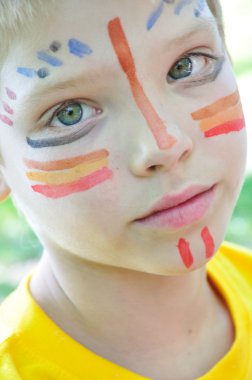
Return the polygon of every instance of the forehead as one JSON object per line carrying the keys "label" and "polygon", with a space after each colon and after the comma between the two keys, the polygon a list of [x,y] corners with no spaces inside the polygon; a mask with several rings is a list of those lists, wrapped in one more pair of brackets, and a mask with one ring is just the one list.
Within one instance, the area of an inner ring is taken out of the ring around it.
{"label": "forehead", "polygon": [[127,31],[127,35],[134,37],[134,42],[151,39],[152,35],[156,37],[162,38],[160,31],[164,34],[169,35],[171,40],[179,33],[198,26],[203,28],[209,19],[214,25],[214,19],[211,15],[206,0],[128,0],[124,1],[112,0],[92,0],[92,2],[88,0],[57,0],[51,10],[47,11],[46,19],[36,17],[34,21],[36,28],[36,36],[31,32],[26,35],[27,43],[32,47],[36,42],[55,37],[63,39],[69,37],[69,34],[85,38],[90,41],[95,42],[96,47],[100,46],[104,46],[104,40],[108,38],[107,29],[109,21],[118,16]]}
{"label": "forehead", "polygon": [[[112,76],[116,61],[109,33],[109,23],[116,18],[120,20],[123,31],[126,35],[135,58],[143,61],[155,56],[172,51],[173,48],[178,50],[178,45],[182,47],[197,35],[202,36],[200,44],[204,45],[204,38],[212,35],[217,35],[217,25],[204,0],[156,0],[129,0],[125,1],[111,0],[104,1],[100,0],[62,0],[55,2],[55,6],[48,13],[46,19],[35,19],[36,29],[36,35],[31,31],[25,35],[22,41],[13,46],[10,61],[16,65],[18,56],[20,60],[19,64],[23,67],[35,67],[38,71],[38,54],[40,60],[51,66],[53,74],[45,80],[37,79],[25,83],[26,92],[29,86],[33,93],[39,92],[49,85],[55,86],[64,79],[64,82],[68,81],[68,85],[74,85],[73,80],[78,77],[88,76],[89,82],[97,82],[97,75],[106,72],[108,76],[103,75],[100,79],[104,80]],[[184,51],[177,51],[178,55]],[[155,58],[152,62],[158,62]],[[20,74],[19,80],[23,80]],[[76,57],[85,59],[76,59]]]}

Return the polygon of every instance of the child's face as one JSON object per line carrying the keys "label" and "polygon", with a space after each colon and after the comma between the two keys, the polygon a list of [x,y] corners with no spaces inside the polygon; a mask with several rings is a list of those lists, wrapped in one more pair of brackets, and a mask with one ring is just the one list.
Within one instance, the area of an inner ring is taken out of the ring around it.
{"label": "child's face", "polygon": [[[203,265],[210,258],[221,242],[239,190],[245,162],[245,134],[244,123],[235,80],[215,23],[204,1],[164,1],[134,0],[80,1],[61,1],[46,20],[35,20],[34,33],[24,36],[12,45],[8,59],[4,67],[1,85],[0,133],[4,175],[17,200],[47,247],[105,264],[160,274],[181,273]],[[170,209],[152,217],[143,219],[164,196],[161,207]]]}

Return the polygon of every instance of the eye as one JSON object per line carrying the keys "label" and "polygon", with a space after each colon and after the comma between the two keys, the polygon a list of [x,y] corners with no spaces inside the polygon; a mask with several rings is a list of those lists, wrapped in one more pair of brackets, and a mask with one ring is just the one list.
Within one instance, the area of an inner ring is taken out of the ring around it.
{"label": "eye", "polygon": [[81,105],[78,103],[73,103],[66,106],[60,111],[57,113],[57,117],[59,121],[63,123],[65,125],[72,125],[77,123],[81,120],[83,113],[83,111]]}
{"label": "eye", "polygon": [[65,126],[72,126],[77,124],[82,121],[82,122],[85,121],[94,115],[95,115],[97,110],[92,106],[88,106],[90,105],[73,101],[62,105],[61,106],[53,115],[52,117],[47,124],[48,126],[52,126],[56,127],[61,125],[62,124]]}
{"label": "eye", "polygon": [[176,80],[184,78],[190,76],[193,70],[193,63],[190,57],[185,57],[176,62],[171,69],[168,74],[172,79]]}
{"label": "eye", "polygon": [[[40,120],[40,128],[36,129],[33,133],[26,137],[27,143],[33,148],[37,148],[54,147],[69,144],[82,138],[88,134],[96,125],[101,120],[103,111],[89,100],[82,101],[78,100],[69,100],[59,105],[55,106],[54,110],[50,110],[51,115],[48,119],[48,112],[43,115]],[[42,119],[46,119],[44,123]]]}
{"label": "eye", "polygon": [[215,80],[220,72],[224,63],[225,59],[223,56],[219,57],[210,54],[199,52],[194,52],[183,56],[175,62],[169,71],[167,75],[167,82],[171,83],[180,81],[188,86],[199,85]]}

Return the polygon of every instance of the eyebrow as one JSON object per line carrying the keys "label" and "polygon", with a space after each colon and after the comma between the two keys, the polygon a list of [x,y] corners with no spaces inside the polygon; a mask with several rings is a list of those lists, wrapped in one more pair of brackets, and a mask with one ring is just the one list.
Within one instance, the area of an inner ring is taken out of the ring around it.
{"label": "eyebrow", "polygon": [[204,32],[209,34],[212,38],[216,36],[218,31],[218,27],[216,22],[214,18],[199,18],[201,19],[197,19],[197,24],[189,25],[184,29],[182,33],[178,35],[174,38],[167,41],[167,39],[165,42],[166,46],[178,46],[178,45],[191,39],[200,32]]}
{"label": "eyebrow", "polygon": [[[202,19],[197,19],[197,23],[189,26],[179,35],[174,38],[170,39],[165,39],[163,43],[164,44],[162,48],[177,46],[191,39],[200,32],[207,32],[212,37],[216,36],[218,29],[216,22],[214,18],[206,18]],[[41,96],[46,96],[55,93],[55,92],[65,90],[70,88],[77,89],[79,88],[79,83],[85,81],[90,83],[90,78],[94,76],[94,69],[92,68],[74,78],[72,78],[46,86],[42,88],[33,90],[31,92],[28,96],[30,101],[31,96],[35,101],[40,99]],[[109,66],[108,62],[103,62],[101,67],[103,68],[103,73],[105,68],[105,72],[109,72],[113,73],[113,69]],[[97,75],[102,72],[96,68],[95,71]]]}

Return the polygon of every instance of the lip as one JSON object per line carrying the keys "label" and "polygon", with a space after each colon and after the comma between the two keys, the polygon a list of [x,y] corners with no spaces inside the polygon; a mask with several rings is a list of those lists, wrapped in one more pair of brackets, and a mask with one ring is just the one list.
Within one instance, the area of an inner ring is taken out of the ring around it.
{"label": "lip", "polygon": [[157,228],[164,228],[177,229],[191,224],[199,220],[204,217],[211,205],[215,194],[215,190],[216,184],[210,187],[198,186],[192,186],[177,194],[164,196],[161,200],[156,203],[146,215],[136,220],[139,224]]}

